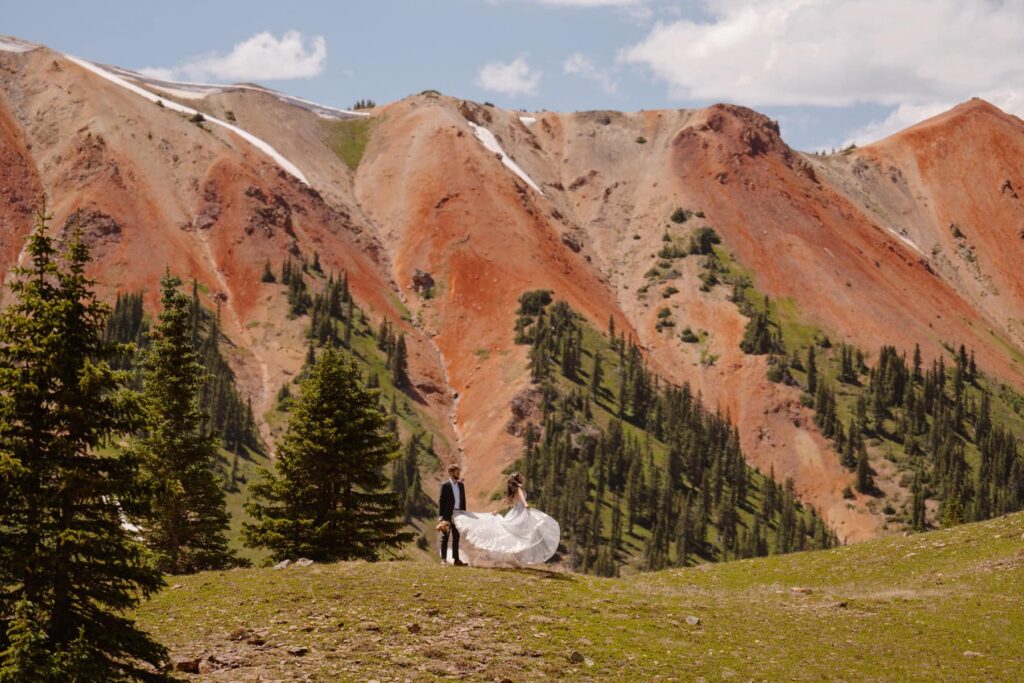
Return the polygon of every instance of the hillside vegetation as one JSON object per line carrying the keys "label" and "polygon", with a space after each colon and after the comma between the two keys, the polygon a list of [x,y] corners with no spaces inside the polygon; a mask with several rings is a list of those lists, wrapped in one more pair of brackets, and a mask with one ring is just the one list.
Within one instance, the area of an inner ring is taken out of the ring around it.
{"label": "hillside vegetation", "polygon": [[455,676],[465,680],[877,680],[1018,681],[1024,674],[1024,603],[1024,515],[1016,514],[947,530],[877,540],[853,546],[642,574],[623,580],[535,570],[456,569],[423,562],[344,563],[284,569],[240,569],[171,579],[169,587],[139,609],[139,623],[170,648],[176,661],[189,661],[202,671],[192,680],[434,680]]}

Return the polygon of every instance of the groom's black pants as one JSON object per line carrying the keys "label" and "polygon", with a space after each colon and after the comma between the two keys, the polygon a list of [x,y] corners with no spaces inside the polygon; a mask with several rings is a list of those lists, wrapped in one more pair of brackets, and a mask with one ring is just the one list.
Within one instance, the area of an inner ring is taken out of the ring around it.
{"label": "groom's black pants", "polygon": [[452,558],[454,562],[460,561],[459,552],[459,532],[452,521],[448,520],[450,524],[450,532],[446,532],[442,533],[440,554],[443,562],[446,560],[448,553],[449,536],[451,536]]}

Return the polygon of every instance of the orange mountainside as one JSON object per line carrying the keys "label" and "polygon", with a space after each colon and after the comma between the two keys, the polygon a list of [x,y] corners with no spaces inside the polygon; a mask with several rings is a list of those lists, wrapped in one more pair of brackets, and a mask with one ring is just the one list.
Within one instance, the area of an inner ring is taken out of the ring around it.
{"label": "orange mountainside", "polygon": [[[880,533],[883,519],[862,497],[842,499],[852,479],[799,400],[801,390],[767,381],[765,357],[745,355],[738,347],[746,322],[721,287],[701,292],[697,259],[683,260],[678,290],[666,298],[637,296],[674,208],[700,209],[762,294],[790,303],[805,322],[870,351],[887,342],[907,351],[920,342],[926,362],[950,342],[974,348],[980,368],[1017,387],[1024,386],[1024,164],[1024,122],[977,99],[869,147],[825,157],[790,150],[773,121],[748,109],[724,104],[694,111],[539,113],[527,116],[428,92],[376,109],[361,124],[368,138],[354,171],[331,147],[332,134],[353,115],[340,112],[333,118],[277,97],[272,91],[227,86],[199,94],[168,89],[108,66],[106,72],[164,99],[165,107],[47,48],[25,45],[23,51],[0,50],[0,272],[14,266],[43,196],[59,229],[78,209],[94,251],[93,273],[107,293],[145,288],[151,306],[164,268],[202,283],[210,305],[220,302],[234,370],[260,416],[272,407],[277,390],[298,372],[305,356],[304,321],[290,319],[280,289],[259,282],[263,263],[318,253],[324,268],[347,272],[355,295],[376,322],[386,317],[407,334],[414,390],[453,444],[442,459],[462,459],[474,494],[482,501],[499,485],[502,470],[521,454],[522,441],[507,430],[512,399],[530,384],[525,347],[513,343],[517,300],[525,290],[549,288],[603,331],[610,317],[640,344],[656,372],[673,383],[689,382],[710,406],[726,409],[738,427],[750,463],[781,480],[792,476],[798,496],[819,510],[841,539],[857,541]],[[680,325],[709,332],[700,347],[656,331],[657,311],[667,304]],[[299,168],[308,186],[259,146],[211,120],[231,121]],[[419,297],[411,285],[417,269],[436,282],[433,298]],[[172,103],[202,111],[212,122],[197,126]],[[503,152],[485,147],[489,130]]]}

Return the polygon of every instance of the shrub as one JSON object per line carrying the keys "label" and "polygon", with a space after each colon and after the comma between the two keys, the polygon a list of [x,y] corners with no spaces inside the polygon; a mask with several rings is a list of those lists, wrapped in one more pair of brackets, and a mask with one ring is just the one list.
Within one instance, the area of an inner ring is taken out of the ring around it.
{"label": "shrub", "polygon": [[638,144],[644,144],[647,142],[646,138],[642,136],[639,136],[635,138],[635,142]]}
{"label": "shrub", "polygon": [[681,340],[686,343],[696,343],[699,341],[699,337],[694,333],[690,327],[686,327],[682,332],[680,336]]}
{"label": "shrub", "polygon": [[844,499],[854,499],[855,495],[849,485],[844,488],[842,495]]}
{"label": "shrub", "polygon": [[200,124],[204,122],[205,118],[203,114],[198,112],[189,118],[189,121],[195,124]]}
{"label": "shrub", "polygon": [[659,319],[665,319],[671,316],[671,310],[667,307],[663,307],[658,311],[657,315]]}
{"label": "shrub", "polygon": [[542,312],[544,308],[552,302],[552,291],[542,289],[525,292],[519,297],[520,309],[516,312],[520,315],[534,316]]}
{"label": "shrub", "polygon": [[689,254],[695,254],[706,255],[713,253],[713,245],[719,244],[722,241],[712,227],[704,226],[700,228],[691,236],[689,248]]}
{"label": "shrub", "polygon": [[665,288],[662,292],[662,298],[668,298],[679,291],[676,287],[670,286]]}
{"label": "shrub", "polygon": [[680,207],[672,213],[670,218],[673,222],[677,224],[681,224],[685,222],[693,213]]}
{"label": "shrub", "polygon": [[673,244],[667,244],[660,249],[657,255],[659,258],[666,259],[682,258],[686,256],[686,252]]}

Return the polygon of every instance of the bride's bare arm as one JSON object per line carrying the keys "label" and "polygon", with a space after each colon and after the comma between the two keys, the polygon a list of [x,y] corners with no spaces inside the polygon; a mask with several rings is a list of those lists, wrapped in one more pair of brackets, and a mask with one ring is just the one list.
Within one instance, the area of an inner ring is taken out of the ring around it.
{"label": "bride's bare arm", "polygon": [[526,499],[524,490],[521,485],[517,490],[517,498],[526,508],[530,507]]}

